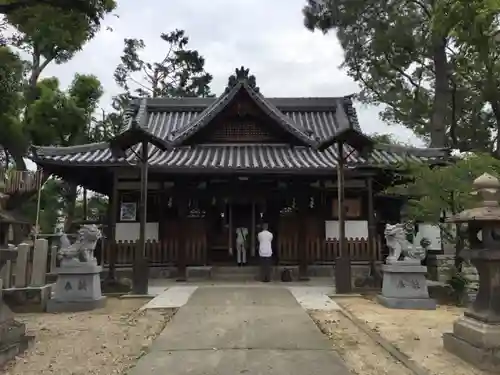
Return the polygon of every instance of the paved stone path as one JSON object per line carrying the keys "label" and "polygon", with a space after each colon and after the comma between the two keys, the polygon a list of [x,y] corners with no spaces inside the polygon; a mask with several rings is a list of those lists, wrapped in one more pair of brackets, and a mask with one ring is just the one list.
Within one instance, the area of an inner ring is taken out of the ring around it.
{"label": "paved stone path", "polygon": [[332,349],[331,343],[319,330],[288,289],[281,287],[264,288],[260,287],[198,287],[189,300],[178,312],[153,344],[149,353],[140,359],[136,367],[130,371],[129,375],[235,375],[240,374],[255,375],[348,375],[349,373],[340,357]]}

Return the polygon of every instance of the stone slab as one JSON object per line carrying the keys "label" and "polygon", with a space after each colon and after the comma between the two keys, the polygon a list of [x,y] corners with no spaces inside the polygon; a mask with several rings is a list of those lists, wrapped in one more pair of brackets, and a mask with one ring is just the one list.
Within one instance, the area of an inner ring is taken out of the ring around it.
{"label": "stone slab", "polygon": [[377,298],[378,302],[382,305],[389,308],[398,309],[423,310],[435,310],[437,306],[436,301],[432,299],[428,298],[398,298],[386,297],[382,295],[378,295]]}
{"label": "stone slab", "polygon": [[13,312],[18,313],[45,312],[47,307],[47,303],[51,297],[52,289],[52,284],[39,287],[9,288],[3,290],[3,294],[4,300]]}
{"label": "stone slab", "polygon": [[48,255],[48,241],[45,239],[39,239],[41,238],[35,240],[33,254],[33,263],[30,282],[30,286],[42,286],[46,284],[47,263]]}
{"label": "stone slab", "polygon": [[47,313],[69,312],[73,312],[88,311],[96,309],[105,307],[106,303],[106,297],[102,296],[100,298],[93,300],[67,301],[66,300],[50,299],[47,304]]}
{"label": "stone slab", "polygon": [[218,287],[200,287],[194,292],[187,305],[188,306],[249,306],[256,307],[260,306],[288,308],[299,308],[300,306],[289,290],[283,287],[283,284],[277,287],[271,284],[263,283],[257,283],[257,286],[250,286],[242,287],[239,285],[234,285]]}
{"label": "stone slab", "polygon": [[139,360],[135,368],[129,371],[129,375],[186,375],[235,375],[239,374],[250,375],[350,375],[341,358],[333,350],[264,350],[260,349],[216,350],[211,349],[200,351],[177,351],[161,352],[157,351],[151,352]]}
{"label": "stone slab", "polygon": [[496,373],[500,373],[500,348],[494,349],[486,349],[475,346],[451,333],[443,333],[443,345],[445,350],[457,356],[463,360],[473,365],[479,369],[485,371]]}
{"label": "stone slab", "polygon": [[135,368],[130,371],[128,375],[156,375],[168,373],[174,375],[190,374],[195,375],[256,374],[305,375],[345,375],[350,374],[342,360],[334,350],[328,338],[322,334],[288,289],[281,287],[264,287],[258,286],[233,287],[199,287],[184,306],[183,305],[150,348],[149,353],[140,359]]}
{"label": "stone slab", "polygon": [[295,350],[299,349],[308,350],[318,350],[327,348],[330,344],[327,337],[322,334],[314,323],[299,305],[294,309],[287,309],[268,306],[247,307],[233,306],[218,306],[196,307],[185,305],[174,317],[172,321],[158,337],[153,344],[153,348],[162,348],[162,350],[181,350],[226,349],[257,348]]}
{"label": "stone slab", "polygon": [[167,289],[143,306],[140,310],[149,309],[176,308],[180,307],[186,304],[191,296],[196,290],[199,287],[195,286],[175,286]]}
{"label": "stone slab", "polygon": [[339,305],[327,296],[331,293],[326,293],[326,288],[306,287],[290,287],[288,288],[299,304],[306,310],[336,311],[340,310]]}

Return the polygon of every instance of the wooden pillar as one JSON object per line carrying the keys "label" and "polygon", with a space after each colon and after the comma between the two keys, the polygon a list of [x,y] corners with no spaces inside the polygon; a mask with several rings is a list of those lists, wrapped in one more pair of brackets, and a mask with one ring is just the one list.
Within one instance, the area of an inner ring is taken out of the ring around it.
{"label": "wooden pillar", "polygon": [[88,216],[88,209],[87,194],[87,190],[85,187],[83,190],[83,219],[84,221],[87,220]]}
{"label": "wooden pillar", "polygon": [[141,147],[141,191],[139,205],[140,224],[139,235],[139,240],[136,246],[133,268],[133,292],[136,294],[148,295],[149,263],[146,254],[146,234],[147,212],[148,179],[148,151],[149,145],[147,141],[143,141]]}
{"label": "wooden pillar", "polygon": [[116,226],[119,206],[118,177],[117,172],[113,170],[113,179],[112,190],[111,194],[109,198],[108,211],[108,221],[107,236],[106,240],[109,251],[108,267],[108,271],[107,280],[116,280],[116,265],[117,255],[116,250],[117,248],[115,244],[116,230]]}
{"label": "wooden pillar", "polygon": [[228,249],[231,256],[233,255],[236,250],[233,246],[233,230],[234,232],[233,225],[233,209],[232,200],[228,201],[228,213],[229,217],[228,218],[228,222],[229,226],[228,233],[229,238],[228,239],[229,249]]}
{"label": "wooden pillar", "polygon": [[299,271],[299,281],[309,281],[308,272],[308,266],[307,245],[308,247],[307,238],[307,227],[306,223],[307,217],[307,213],[309,198],[307,194],[307,190],[302,186],[300,186],[297,191],[296,203],[298,207],[299,222],[298,233],[298,249]]}
{"label": "wooden pillar", "polygon": [[336,259],[335,266],[335,276],[336,292],[340,294],[352,293],[351,266],[350,255],[347,246],[345,231],[345,189],[344,176],[345,156],[343,148],[343,142],[337,142],[338,158],[338,208],[340,257]]}
{"label": "wooden pillar", "polygon": [[251,246],[249,255],[252,257],[256,257],[256,234],[257,236],[256,229],[256,222],[255,218],[256,212],[256,203],[254,199],[252,199],[251,216],[252,214],[251,221],[251,228],[250,232],[251,237],[250,246]]}
{"label": "wooden pillar", "polygon": [[371,175],[367,180],[368,205],[368,247],[370,254],[374,255],[374,258],[371,260],[377,260],[375,252],[376,248],[375,244],[376,238],[376,224],[374,208],[374,201],[373,182],[373,178]]}
{"label": "wooden pillar", "polygon": [[188,200],[187,194],[184,192],[177,192],[176,197],[176,203],[178,211],[178,220],[179,224],[178,239],[178,253],[177,268],[178,270],[177,281],[182,282],[187,280],[187,237],[190,233],[187,233]]}

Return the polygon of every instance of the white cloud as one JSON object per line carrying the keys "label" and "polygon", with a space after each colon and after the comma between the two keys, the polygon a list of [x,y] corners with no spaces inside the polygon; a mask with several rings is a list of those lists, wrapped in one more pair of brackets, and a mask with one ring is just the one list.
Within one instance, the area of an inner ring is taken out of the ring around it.
{"label": "white cloud", "polygon": [[[61,66],[52,65],[45,72],[44,76],[53,75],[59,77],[63,85],[69,84],[76,72],[97,75],[107,92],[103,105],[107,106],[111,97],[118,92],[112,76],[122,50],[124,38],[143,38],[146,44],[145,56],[150,60],[160,59],[165,52],[166,44],[158,36],[177,28],[185,29],[190,39],[190,47],[198,50],[206,59],[206,68],[214,77],[212,88],[217,94],[222,91],[230,74],[238,67],[244,65],[256,76],[258,84],[264,94],[270,96],[338,96],[357,92],[359,88],[339,67],[343,57],[343,52],[334,34],[324,35],[319,32],[312,33],[304,28],[301,10],[306,0],[214,0],[207,2],[196,0],[143,0],[140,5],[134,0],[119,0],[118,17],[109,16],[104,24],[114,30],[107,32],[106,27],[70,62]],[[403,141],[423,145],[410,131],[401,127],[384,124],[378,117],[378,109],[373,107],[357,106],[362,128],[367,132],[392,133]]]}

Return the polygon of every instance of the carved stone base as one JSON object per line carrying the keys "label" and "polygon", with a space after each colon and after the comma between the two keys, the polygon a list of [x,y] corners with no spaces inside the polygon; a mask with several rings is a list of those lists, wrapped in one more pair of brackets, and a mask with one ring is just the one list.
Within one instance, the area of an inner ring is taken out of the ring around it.
{"label": "carved stone base", "polygon": [[389,308],[398,309],[426,310],[435,310],[437,306],[435,300],[428,298],[395,298],[385,297],[381,295],[377,295],[377,301],[382,305]]}
{"label": "carved stone base", "polygon": [[382,292],[378,299],[381,304],[389,308],[406,309],[436,309],[436,302],[429,298],[426,279],[425,275],[427,270],[425,266],[421,266],[419,262],[403,261],[397,261],[382,266],[383,280]]}
{"label": "carved stone base", "polygon": [[48,301],[47,308],[47,312],[72,312],[89,310],[104,307],[106,299],[102,295],[101,290],[100,273],[102,269],[99,265],[84,263],[77,264],[65,265],[57,270],[58,276],[54,289],[54,295],[52,299]]}
{"label": "carved stone base", "polygon": [[453,333],[445,333],[443,336],[443,344],[445,349],[482,370],[496,373],[500,373],[500,324],[489,324],[467,317],[462,317],[454,323],[453,329]]}

